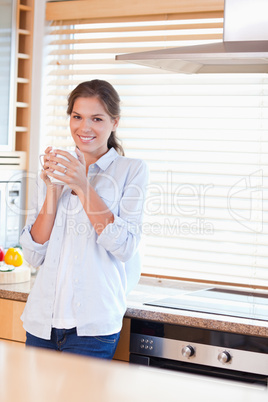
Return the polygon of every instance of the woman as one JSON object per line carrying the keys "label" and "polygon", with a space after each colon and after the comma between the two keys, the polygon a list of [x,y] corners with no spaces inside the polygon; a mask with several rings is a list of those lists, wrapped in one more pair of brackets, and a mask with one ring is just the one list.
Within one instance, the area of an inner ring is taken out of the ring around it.
{"label": "woman", "polygon": [[[148,174],[147,167],[143,161],[124,157],[116,136],[116,131],[120,116],[119,97],[116,91],[107,81],[93,80],[78,85],[69,95],[67,113],[70,117],[70,131],[76,146],[77,159],[66,151],[47,148],[45,152],[44,165],[37,188],[37,195],[33,200],[33,207],[21,235],[21,242],[25,259],[32,265],[40,268],[22,316],[23,323],[27,336],[26,345],[40,347],[109,359],[113,357],[118,341],[126,306],[126,293],[136,284],[140,274],[138,247],[140,239],[144,198]],[[61,179],[64,185],[54,184],[49,178]],[[64,156],[69,160],[63,160],[60,156]]]}

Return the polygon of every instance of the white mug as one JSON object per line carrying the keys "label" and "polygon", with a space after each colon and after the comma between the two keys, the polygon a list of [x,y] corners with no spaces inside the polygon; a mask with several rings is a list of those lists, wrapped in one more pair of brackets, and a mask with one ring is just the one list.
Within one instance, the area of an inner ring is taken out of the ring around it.
{"label": "white mug", "polygon": [[[78,157],[75,151],[66,151],[66,149],[57,147],[59,148],[52,148],[51,152],[52,152],[56,149],[60,150],[64,150],[77,159],[78,159]],[[65,184],[64,182],[51,176],[49,176],[49,177],[51,181],[51,183],[58,184]],[[48,154],[41,154],[39,157],[40,162],[43,168],[44,168],[44,162],[43,157]],[[65,175],[63,172],[55,171],[55,175],[56,174],[60,176],[64,176]],[[56,154],[56,156],[68,161],[69,161],[67,158],[62,155]],[[59,166],[64,168],[66,167],[59,163],[58,164]],[[49,175],[49,171],[48,174]]]}

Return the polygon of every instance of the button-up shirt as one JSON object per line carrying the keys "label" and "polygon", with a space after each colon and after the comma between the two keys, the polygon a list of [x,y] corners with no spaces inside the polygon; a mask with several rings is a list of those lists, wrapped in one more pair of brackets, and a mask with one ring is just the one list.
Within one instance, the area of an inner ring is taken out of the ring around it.
{"label": "button-up shirt", "polygon": [[[37,181],[36,194],[32,199],[32,204],[29,209],[26,224],[22,231],[20,242],[22,246],[25,259],[34,267],[39,267],[36,279],[27,301],[22,317],[24,329],[37,337],[49,339],[55,316],[60,316],[58,311],[60,284],[66,280],[71,294],[63,297],[70,297],[69,304],[78,334],[91,336],[112,334],[120,331],[122,324],[122,319],[126,310],[126,293],[137,284],[140,274],[140,261],[138,247],[141,238],[143,209],[148,178],[148,168],[142,160],[122,157],[112,148],[88,169],[88,179],[96,191],[114,215],[114,222],[107,225],[99,236],[95,231],[78,198],[75,207],[71,201],[71,190],[68,186],[64,186],[57,206],[57,211],[53,228],[49,240],[43,244],[36,243],[31,236],[31,228],[44,202],[46,193],[46,185],[39,177]],[[64,271],[62,264],[68,264],[68,269]],[[63,252],[66,248],[66,241],[68,246],[68,253]]]}

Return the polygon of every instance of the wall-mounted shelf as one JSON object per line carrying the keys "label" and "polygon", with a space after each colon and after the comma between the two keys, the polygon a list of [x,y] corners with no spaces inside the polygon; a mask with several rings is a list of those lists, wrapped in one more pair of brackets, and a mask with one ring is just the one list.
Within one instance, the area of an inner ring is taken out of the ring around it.
{"label": "wall-mounted shelf", "polygon": [[17,131],[15,132],[27,132],[28,131],[28,127],[24,127],[16,126],[15,130]]}
{"label": "wall-mounted shelf", "polygon": [[18,29],[18,33],[21,35],[31,35],[31,32],[29,30],[23,29]]}
{"label": "wall-mounted shelf", "polygon": [[26,84],[30,83],[30,80],[26,78],[18,77],[17,78],[17,83]]}
{"label": "wall-mounted shelf", "polygon": [[34,8],[34,0],[17,0],[17,29],[16,52],[16,99],[15,106],[16,110],[15,117],[15,136],[16,140],[15,147],[15,151],[25,151],[29,156],[30,138],[30,126],[31,104],[31,86],[32,64],[33,40],[33,30]]}
{"label": "wall-mounted shelf", "polygon": [[18,53],[18,58],[21,59],[30,59],[30,55],[26,54]]}

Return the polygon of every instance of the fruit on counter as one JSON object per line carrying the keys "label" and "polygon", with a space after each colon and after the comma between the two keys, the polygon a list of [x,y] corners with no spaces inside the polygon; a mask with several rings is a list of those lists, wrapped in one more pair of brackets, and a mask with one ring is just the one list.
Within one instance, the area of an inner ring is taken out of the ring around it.
{"label": "fruit on counter", "polygon": [[0,247],[0,261],[4,261],[5,252],[3,247],[1,245]]}
{"label": "fruit on counter", "polygon": [[21,266],[23,263],[23,254],[20,248],[9,248],[6,252],[4,258],[5,263],[9,265],[12,265],[16,267]]}

